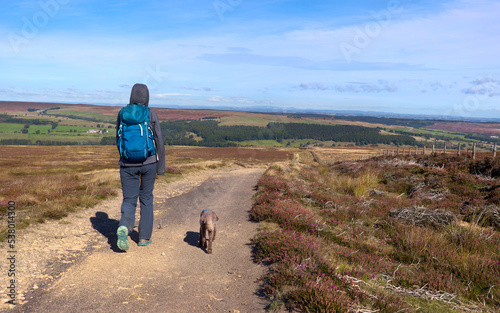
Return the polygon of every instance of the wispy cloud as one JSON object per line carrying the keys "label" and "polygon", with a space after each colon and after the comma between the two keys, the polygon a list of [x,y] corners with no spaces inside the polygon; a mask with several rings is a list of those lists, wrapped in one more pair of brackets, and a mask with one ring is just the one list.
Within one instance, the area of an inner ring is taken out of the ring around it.
{"label": "wispy cloud", "polygon": [[482,78],[476,79],[470,82],[472,86],[462,89],[462,92],[466,94],[479,95],[491,97],[500,96],[500,80],[489,77]]}
{"label": "wispy cloud", "polygon": [[85,103],[115,103],[120,101],[123,97],[124,93],[112,90],[98,90],[86,91],[74,88],[58,89],[46,88],[38,90],[29,89],[31,90],[15,88],[0,88],[0,97],[4,98],[19,97],[25,101],[33,101],[37,99],[36,101],[57,101],[55,102],[67,101],[71,103],[76,103],[80,102]]}
{"label": "wispy cloud", "polygon": [[198,91],[204,91],[208,92],[213,91],[213,88],[209,87],[196,87],[182,86],[181,89],[191,90]]}
{"label": "wispy cloud", "polygon": [[303,82],[293,88],[297,88],[301,90],[321,90],[319,91],[329,90],[330,88],[324,84],[323,83],[313,82]]}
{"label": "wispy cloud", "polygon": [[340,85],[328,86],[324,83],[310,82],[305,82],[293,87],[302,90],[312,90],[323,91],[330,90],[342,93],[371,93],[390,92],[392,93],[397,91],[398,89],[395,85],[385,81],[380,81],[377,83],[373,83],[357,82]]}

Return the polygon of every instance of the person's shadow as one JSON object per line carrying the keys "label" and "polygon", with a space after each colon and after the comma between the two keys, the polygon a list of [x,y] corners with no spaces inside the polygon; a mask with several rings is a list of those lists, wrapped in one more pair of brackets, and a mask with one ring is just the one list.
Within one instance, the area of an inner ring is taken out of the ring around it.
{"label": "person's shadow", "polygon": [[[108,243],[111,249],[115,252],[125,252],[117,247],[117,237],[116,233],[119,225],[119,221],[114,219],[110,219],[107,213],[103,212],[96,212],[95,217],[91,217],[90,220],[93,228],[100,232],[103,236],[108,238]],[[130,234],[130,238],[137,243],[138,241],[138,234],[135,230]]]}

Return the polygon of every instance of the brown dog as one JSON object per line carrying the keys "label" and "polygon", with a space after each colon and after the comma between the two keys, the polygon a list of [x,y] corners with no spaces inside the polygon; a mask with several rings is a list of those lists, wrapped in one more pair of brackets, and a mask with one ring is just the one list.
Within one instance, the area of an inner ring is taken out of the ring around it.
{"label": "brown dog", "polygon": [[[212,211],[207,209],[203,209],[201,213],[200,218],[200,230],[199,247],[205,248],[207,253],[210,254],[212,253],[212,243],[215,239],[216,235],[216,224],[219,219],[216,214]],[[207,236],[207,231],[208,233],[208,239]]]}

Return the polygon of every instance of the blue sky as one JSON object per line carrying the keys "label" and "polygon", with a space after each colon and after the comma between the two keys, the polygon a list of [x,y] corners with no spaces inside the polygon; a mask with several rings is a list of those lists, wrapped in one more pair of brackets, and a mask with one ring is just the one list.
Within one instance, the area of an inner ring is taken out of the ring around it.
{"label": "blue sky", "polygon": [[122,105],[127,103],[131,86],[138,81],[149,86],[152,106],[215,106],[222,107],[275,106],[286,112],[290,108],[370,111],[466,117],[500,117],[500,0],[478,0],[423,1],[415,0],[362,1],[224,0],[120,1],[41,0],[37,1],[3,1],[0,22],[0,100],[61,102]]}

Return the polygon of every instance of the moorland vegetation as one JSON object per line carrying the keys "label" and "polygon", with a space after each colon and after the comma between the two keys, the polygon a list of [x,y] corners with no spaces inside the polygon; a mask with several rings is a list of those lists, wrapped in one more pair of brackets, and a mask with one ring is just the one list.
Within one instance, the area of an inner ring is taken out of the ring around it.
{"label": "moorland vegetation", "polygon": [[286,307],[306,312],[498,312],[500,308],[500,182],[500,158],[475,160],[462,156],[435,154],[423,156],[382,156],[356,162],[347,161],[326,165],[283,164],[270,167],[260,180],[251,216],[262,224],[260,233],[253,241],[255,248],[255,261],[270,265],[270,272],[262,279],[266,294],[272,301],[271,310]]}
{"label": "moorland vegetation", "polygon": [[[242,166],[275,162],[260,180],[251,215],[254,220],[261,223],[261,230],[253,240],[255,261],[269,265],[270,272],[262,280],[266,294],[272,301],[270,310],[287,307],[307,312],[461,312],[495,312],[500,310],[500,244],[500,159],[482,155],[473,161],[470,156],[450,154],[379,156],[363,160],[316,163],[308,150],[293,149],[170,147],[168,153],[167,181],[196,170],[237,164]],[[3,146],[0,156],[2,187],[0,191],[0,212],[2,216],[2,235],[6,235],[5,218],[8,201],[15,199],[18,216],[18,229],[50,219],[59,219],[81,208],[94,206],[102,200],[116,195],[119,186],[116,149],[110,146],[63,147]],[[206,159],[211,162],[200,166]]]}

